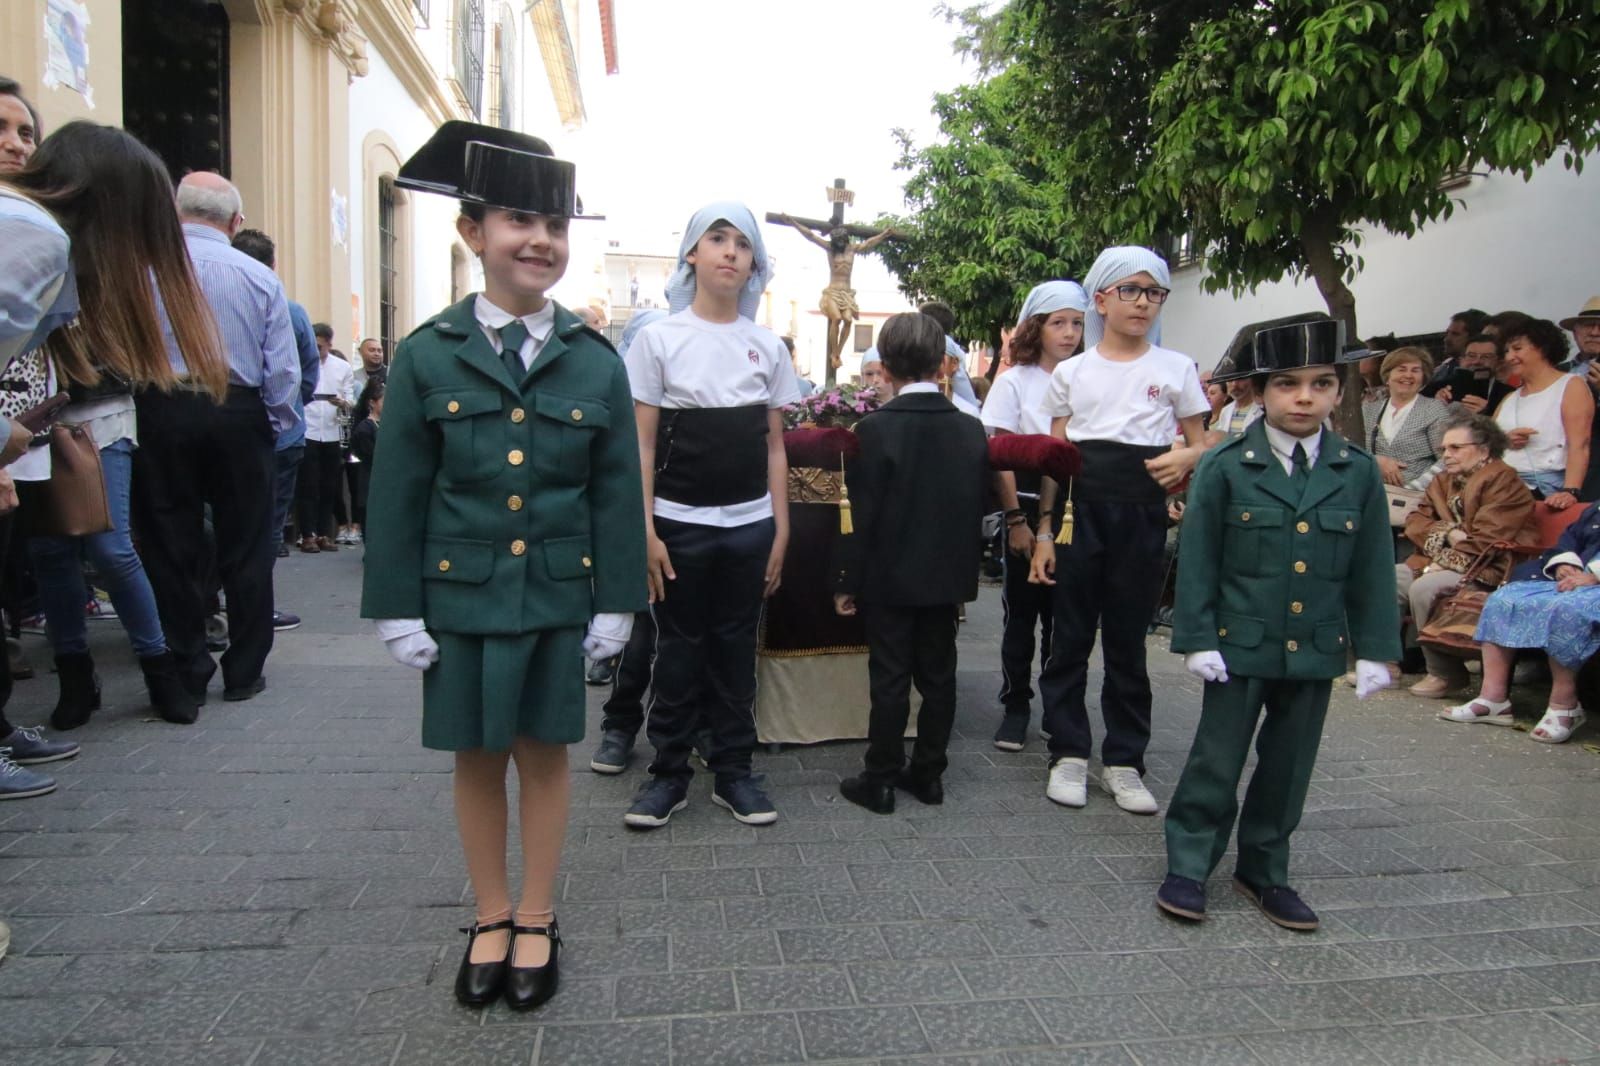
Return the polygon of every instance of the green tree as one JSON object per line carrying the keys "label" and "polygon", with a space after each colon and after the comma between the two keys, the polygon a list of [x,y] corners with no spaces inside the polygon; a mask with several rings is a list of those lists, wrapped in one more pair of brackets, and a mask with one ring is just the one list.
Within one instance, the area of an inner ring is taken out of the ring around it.
{"label": "green tree", "polygon": [[905,188],[910,215],[879,220],[898,229],[903,237],[877,250],[899,277],[901,289],[912,299],[941,299],[953,306],[962,335],[984,338],[997,351],[1003,329],[1011,325],[1027,289],[1045,279],[1080,275],[1094,253],[1073,231],[1060,187],[1047,168],[1053,159],[1047,146],[1026,145],[1017,135],[1013,120],[1017,109],[1039,95],[1037,89],[1023,84],[1031,72],[1019,65],[980,83],[937,96],[934,105],[944,140],[920,148],[902,131],[897,131],[902,155],[897,167],[910,173]]}

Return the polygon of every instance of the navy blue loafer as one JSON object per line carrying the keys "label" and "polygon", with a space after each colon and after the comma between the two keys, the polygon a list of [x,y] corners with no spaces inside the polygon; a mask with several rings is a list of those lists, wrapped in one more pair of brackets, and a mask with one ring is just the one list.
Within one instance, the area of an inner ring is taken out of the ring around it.
{"label": "navy blue loafer", "polygon": [[1233,885],[1237,892],[1254,902],[1268,920],[1284,928],[1305,932],[1318,930],[1320,923],[1317,915],[1298,895],[1293,889],[1286,886],[1272,886],[1258,889],[1235,874]]}
{"label": "navy blue loafer", "polygon": [[1170,915],[1190,921],[1199,922],[1205,919],[1206,900],[1204,883],[1192,879],[1169,873],[1157,892],[1156,901],[1158,908]]}

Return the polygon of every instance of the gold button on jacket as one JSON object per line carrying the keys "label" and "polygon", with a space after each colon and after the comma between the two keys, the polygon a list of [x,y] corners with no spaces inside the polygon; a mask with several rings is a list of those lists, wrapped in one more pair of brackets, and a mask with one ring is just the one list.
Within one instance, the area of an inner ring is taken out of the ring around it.
{"label": "gold button on jacket", "polygon": [[508,453],[507,460],[511,466],[519,466],[523,464],[524,460],[524,453],[519,449],[513,449]]}
{"label": "gold button on jacket", "polygon": [[510,547],[511,553],[515,556],[521,556],[525,554],[527,549],[526,542],[520,539],[512,541]]}
{"label": "gold button on jacket", "polygon": [[438,564],[438,569],[441,573],[450,571],[451,566],[449,560],[441,560]]}
{"label": "gold button on jacket", "polygon": [[508,498],[507,503],[508,509],[514,512],[522,510],[524,500],[519,496],[513,495]]}
{"label": "gold button on jacket", "polygon": [[522,407],[516,407],[510,413],[510,418],[513,423],[518,424],[523,423],[526,417],[526,412]]}

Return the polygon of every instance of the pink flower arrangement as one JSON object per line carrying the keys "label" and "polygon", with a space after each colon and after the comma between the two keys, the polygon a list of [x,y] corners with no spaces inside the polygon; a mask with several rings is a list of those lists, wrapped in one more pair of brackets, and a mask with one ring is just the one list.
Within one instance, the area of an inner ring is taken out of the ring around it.
{"label": "pink flower arrangement", "polygon": [[789,429],[807,426],[849,428],[879,406],[879,398],[872,388],[845,384],[825,390],[819,390],[797,403],[783,409],[784,426]]}

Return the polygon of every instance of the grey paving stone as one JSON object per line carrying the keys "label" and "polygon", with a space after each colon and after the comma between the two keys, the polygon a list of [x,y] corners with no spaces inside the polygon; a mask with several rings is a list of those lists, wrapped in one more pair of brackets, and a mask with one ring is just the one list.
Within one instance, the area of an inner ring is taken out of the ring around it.
{"label": "grey paving stone", "polygon": [[1508,1062],[1561,1062],[1595,1054],[1597,1049],[1591,1041],[1563,1025],[1547,1013],[1531,1017],[1512,1014],[1501,1014],[1493,1016],[1463,1019],[1455,1023],[1461,1032]]}
{"label": "grey paving stone", "polygon": [[670,1041],[668,1020],[640,1022],[553,1026],[540,1032],[539,1063],[565,1066],[658,1066],[668,1060]]}
{"label": "grey paving stone", "polygon": [[889,958],[889,952],[877,927],[840,927],[832,929],[782,929],[777,932],[785,963],[844,962],[883,959]]}
{"label": "grey paving stone", "polygon": [[364,998],[361,992],[326,989],[306,990],[258,990],[245,988],[211,1031],[218,1037],[306,1037],[332,1033],[344,1033],[353,1028],[356,1013]]}
{"label": "grey paving stone", "polygon": [[1186,951],[1169,951],[1160,953],[1160,958],[1188,987],[1268,984],[1276,982],[1278,978],[1271,968],[1253,953],[1240,949],[1201,949]]}
{"label": "grey paving stone", "polygon": [[350,1028],[362,1033],[457,1027],[476,1027],[482,1024],[482,1012],[458,1005],[451,990],[454,977],[452,972],[445,980],[431,986],[384,989],[367,995],[360,1007]]}
{"label": "grey paving stone", "polygon": [[[86,954],[74,957],[54,975],[53,987],[65,991],[114,994],[132,991],[152,995],[164,994],[185,980],[199,962],[200,955],[177,953]],[[12,959],[0,971],[0,979],[16,963],[34,960]],[[45,982],[41,981],[37,987],[43,989]]]}
{"label": "grey paving stone", "polygon": [[1053,1039],[1059,1044],[1074,1044],[1116,1041],[1131,1033],[1165,1034],[1164,1022],[1139,998],[1123,995],[1047,997],[1032,1000],[1036,1013]]}
{"label": "grey paving stone", "polygon": [[1258,1058],[1243,1041],[1235,1037],[1221,1037],[1152,1042],[1136,1042],[1128,1044],[1128,1049],[1142,1066],[1258,1066]]}
{"label": "grey paving stone", "polygon": [[846,868],[842,863],[821,865],[763,868],[758,871],[760,890],[767,894],[804,893],[808,894],[849,892],[853,887]]}
{"label": "grey paving stone", "polygon": [[1330,1028],[1278,1033],[1259,1033],[1247,1034],[1241,1038],[1244,1044],[1253,1050],[1261,1062],[1268,1064],[1294,1064],[1298,1066],[1383,1066],[1383,1061],[1350,1030]]}
{"label": "grey paving stone", "polygon": [[1019,998],[978,1003],[919,1004],[916,1009],[931,1046],[940,1050],[974,1051],[1051,1044],[1051,1039],[1035,1016],[1027,1001]]}
{"label": "grey paving stone", "polygon": [[404,1034],[396,1062],[403,1064],[449,1064],[453,1066],[530,1066],[541,1035],[539,1031],[519,1027],[475,1031],[413,1032]]}
{"label": "grey paving stone", "polygon": [[434,977],[452,977],[459,955],[441,957],[440,949],[431,945],[387,946],[334,945],[325,950],[314,962],[314,968],[298,983],[310,988],[349,989],[368,992],[423,983]]}
{"label": "grey paving stone", "polygon": [[86,915],[60,924],[33,949],[34,953],[51,954],[75,954],[87,952],[112,952],[145,951],[152,949],[183,920],[176,916],[125,914],[105,917]]}
{"label": "grey paving stone", "polygon": [[830,924],[875,924],[885,922],[910,921],[920,920],[922,915],[913,896],[907,892],[864,892],[860,893],[826,894],[819,896],[824,921]]}
{"label": "grey paving stone", "polygon": [[780,968],[740,969],[734,973],[739,1009],[746,1011],[765,1011],[779,1009],[805,1010],[814,1008],[848,1006],[855,1003],[850,980],[843,965],[826,964],[813,966],[789,966]]}
{"label": "grey paving stone", "polygon": [[669,967],[668,939],[664,936],[631,937],[618,939],[594,938],[568,938],[564,937],[560,964],[562,975],[607,977],[628,973],[665,973]]}
{"label": "grey paving stone", "polygon": [[1071,995],[1080,988],[1060,965],[1051,965],[1048,960],[1035,958],[994,958],[957,961],[956,968],[975,998],[984,999]]}
{"label": "grey paving stone", "polygon": [[861,962],[849,964],[848,970],[858,1001],[865,1005],[924,1003],[970,999],[971,995],[953,963],[946,961],[895,961],[891,962]]}
{"label": "grey paving stone", "polygon": [[1392,1066],[1411,1064],[1418,1066],[1457,1066],[1495,1063],[1501,1061],[1493,1053],[1460,1030],[1457,1022],[1426,1022],[1369,1029],[1365,1028],[1352,1030],[1358,1038],[1384,1062]]}
{"label": "grey paving stone", "polygon": [[1347,993],[1358,1005],[1384,1021],[1395,1022],[1470,1015],[1477,1011],[1473,1004],[1449,991],[1439,980],[1425,976],[1410,976],[1337,983],[1329,986]]}
{"label": "grey paving stone", "polygon": [[993,953],[978,926],[973,923],[918,922],[883,925],[880,929],[892,957],[902,959],[956,958],[966,959],[989,956]]}
{"label": "grey paving stone", "polygon": [[31,956],[12,955],[0,969],[0,997],[23,997],[36,995],[67,967],[78,960],[66,957]]}
{"label": "grey paving stone", "polygon": [[802,1056],[799,1032],[794,1014],[743,1014],[676,1018],[671,1021],[672,1062],[725,1066],[796,1061]]}
{"label": "grey paving stone", "polygon": [[[1188,1035],[1247,1032],[1268,1028],[1281,1028],[1284,1022],[1272,1018],[1259,1009],[1246,993],[1252,990],[1206,987],[1193,987],[1181,992],[1142,993],[1138,999],[1175,1035]],[[1283,991],[1280,987],[1268,991]]]}
{"label": "grey paving stone", "polygon": [[162,950],[213,950],[247,948],[270,948],[282,943],[295,917],[294,912],[201,913],[184,918],[158,943]]}
{"label": "grey paving stone", "polygon": [[151,1041],[196,1041],[206,1036],[236,999],[235,991],[205,993],[107,997],[64,1038],[66,1043],[83,1045],[110,1046]]}
{"label": "grey paving stone", "polygon": [[745,929],[775,929],[812,927],[824,924],[823,914],[817,899],[813,896],[796,894],[745,898],[728,898],[721,901],[724,922],[730,930]]}
{"label": "grey paving stone", "polygon": [[673,933],[670,939],[672,970],[716,969],[734,967],[779,965],[782,961],[775,932],[770,930],[743,930],[728,932]]}
{"label": "grey paving stone", "polygon": [[618,977],[615,990],[616,1010],[619,1017],[633,1017],[693,1014],[736,1010],[736,1002],[732,970],[675,974],[669,979],[656,975],[641,975]]}
{"label": "grey paving stone", "polygon": [[184,1043],[157,1043],[119,1048],[109,1060],[111,1066],[244,1066],[255,1058],[262,1042],[254,1039],[232,1040],[207,1039],[203,1041]]}
{"label": "grey paving stone", "polygon": [[886,1055],[911,1055],[933,1050],[912,1007],[862,1007],[857,1009],[812,1011],[799,1014],[800,1029],[804,1038],[807,1057],[815,1059],[852,1058]]}
{"label": "grey paving stone", "polygon": [[338,1063],[342,1066],[389,1066],[402,1037],[398,1034],[375,1034],[364,1036],[325,1036],[312,1039],[269,1039],[264,1042],[253,1066],[322,1066],[329,1063]]}
{"label": "grey paving stone", "polygon": [[1500,970],[1482,970],[1441,975],[1437,980],[1440,985],[1465,1001],[1478,1011],[1504,1011],[1559,1006],[1570,1001],[1557,990],[1534,976],[1539,970],[1531,972],[1515,969]]}
{"label": "grey paving stone", "polygon": [[93,995],[63,994],[40,998],[7,1000],[6,1005],[6,1045],[17,1048],[49,1047],[61,1041],[62,1037],[93,1012],[102,1001],[101,997]]}
{"label": "grey paving stone", "polygon": [[1009,1066],[1137,1066],[1134,1059],[1120,1044],[1103,1044],[1096,1046],[1071,1048],[1014,1050],[1006,1053],[1004,1061]]}
{"label": "grey paving stone", "polygon": [[622,935],[654,934],[676,932],[693,932],[720,928],[723,923],[722,908],[718,900],[628,900],[618,903],[618,915]]}

